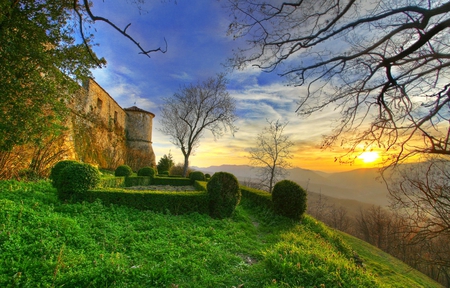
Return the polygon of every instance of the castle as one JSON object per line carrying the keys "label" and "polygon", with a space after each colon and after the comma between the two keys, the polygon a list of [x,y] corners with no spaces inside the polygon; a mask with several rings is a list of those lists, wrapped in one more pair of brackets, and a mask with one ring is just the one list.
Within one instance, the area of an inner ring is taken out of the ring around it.
{"label": "castle", "polygon": [[67,159],[73,159],[96,165],[101,168],[114,169],[118,166],[124,164],[130,165],[135,170],[147,166],[156,166],[154,152],[152,146],[152,130],[154,114],[134,106],[129,108],[123,108],[97,83],[92,78],[84,83],[80,92],[72,96],[69,102],[71,113],[68,122],[68,131],[66,141]]}

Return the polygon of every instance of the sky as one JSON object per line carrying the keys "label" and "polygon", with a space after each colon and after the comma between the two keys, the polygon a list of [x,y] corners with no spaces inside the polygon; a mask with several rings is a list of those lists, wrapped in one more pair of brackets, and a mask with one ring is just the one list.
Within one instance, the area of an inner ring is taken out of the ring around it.
{"label": "sky", "polygon": [[227,134],[216,140],[207,132],[201,140],[200,145],[190,159],[190,166],[205,167],[220,165],[249,165],[249,149],[255,146],[257,134],[267,127],[267,120],[287,122],[286,133],[295,144],[292,150],[291,167],[331,172],[344,171],[360,168],[373,167],[374,163],[366,163],[361,159],[357,159],[353,165],[336,163],[335,158],[345,153],[338,147],[324,150],[320,148],[323,136],[329,133],[339,116],[338,112],[332,106],[306,118],[296,115],[297,102],[305,88],[286,86],[286,80],[274,73],[267,73],[252,67],[241,71],[231,71],[223,66],[232,55],[234,49],[246,44],[240,40],[233,40],[232,36],[227,36],[227,28],[231,21],[229,13],[224,7],[225,1],[209,0],[147,1],[138,7],[135,3],[142,0],[106,0],[95,1],[92,10],[95,15],[107,18],[121,28],[131,23],[127,31],[132,36],[146,49],[164,48],[167,41],[167,53],[151,53],[150,58],[139,53],[139,49],[128,39],[106,24],[101,22],[95,23],[92,28],[95,33],[95,42],[99,44],[94,49],[98,56],[103,57],[108,61],[106,67],[92,71],[96,81],[124,108],[135,105],[156,115],[153,121],[153,147],[157,162],[165,154],[171,153],[176,163],[183,163],[183,157],[179,148],[172,144],[169,137],[158,130],[160,111],[163,98],[171,96],[185,85],[201,82],[220,73],[227,72],[228,83],[228,92],[237,101],[238,131],[235,135]]}

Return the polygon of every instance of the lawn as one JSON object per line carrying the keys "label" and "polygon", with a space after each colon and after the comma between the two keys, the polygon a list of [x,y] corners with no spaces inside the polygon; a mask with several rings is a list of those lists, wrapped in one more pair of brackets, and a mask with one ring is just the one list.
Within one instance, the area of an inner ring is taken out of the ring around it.
{"label": "lawn", "polygon": [[[168,213],[159,213],[115,205],[105,206],[99,201],[88,203],[64,204],[58,201],[54,190],[48,182],[26,183],[0,180],[0,287],[234,287],[395,287],[400,278],[391,275],[388,279],[372,270],[378,260],[365,259],[366,269],[354,264],[352,246],[356,243],[344,241],[340,235],[308,215],[300,223],[274,215],[271,211],[255,206],[243,199],[231,219],[215,220],[203,214],[172,215]],[[400,279],[410,287],[440,287],[423,275],[420,281]],[[363,254],[363,258],[372,256]]]}

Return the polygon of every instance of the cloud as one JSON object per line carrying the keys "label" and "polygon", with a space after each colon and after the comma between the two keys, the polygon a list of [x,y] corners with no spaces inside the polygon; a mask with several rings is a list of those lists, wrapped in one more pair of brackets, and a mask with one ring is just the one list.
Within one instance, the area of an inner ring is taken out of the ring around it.
{"label": "cloud", "polygon": [[194,79],[193,77],[186,72],[181,72],[177,74],[176,73],[170,74],[171,77],[175,79],[182,80],[183,82],[186,81],[193,81]]}

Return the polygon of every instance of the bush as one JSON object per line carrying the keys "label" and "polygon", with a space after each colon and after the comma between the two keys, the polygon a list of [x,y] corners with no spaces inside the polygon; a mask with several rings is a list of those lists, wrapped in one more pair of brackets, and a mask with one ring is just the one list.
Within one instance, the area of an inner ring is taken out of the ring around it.
{"label": "bush", "polygon": [[208,183],[207,186],[209,205],[210,216],[216,218],[222,219],[223,218],[230,217],[239,203],[240,202],[241,194],[239,187],[239,184],[235,176],[229,173],[225,172],[216,172],[213,176]]}
{"label": "bush", "polygon": [[79,163],[79,162],[72,160],[64,160],[55,164],[52,168],[50,173],[49,178],[51,181],[53,186],[56,187],[57,187],[58,184],[57,183],[59,176],[62,170],[68,166]]}
{"label": "bush", "polygon": [[292,181],[288,180],[284,180],[277,183],[274,187],[272,193],[272,198],[273,206],[275,213],[293,219],[297,220],[301,219],[303,215],[306,210],[306,191],[296,183]]}
{"label": "bush", "polygon": [[139,170],[137,174],[139,176],[149,176],[153,178],[156,174],[156,172],[154,168],[150,167],[144,167],[140,169]]}
{"label": "bush", "polygon": [[127,177],[131,175],[132,175],[133,172],[131,167],[127,165],[121,165],[117,167],[115,171],[115,176],[123,176]]}
{"label": "bush", "polygon": [[211,177],[211,175],[207,173],[205,175],[205,179],[210,179]]}
{"label": "bush", "polygon": [[203,172],[199,171],[193,171],[195,172],[191,172],[189,175],[190,180],[194,183],[196,180],[199,181],[205,181],[205,176]]}
{"label": "bush", "polygon": [[158,172],[158,175],[161,176],[169,176],[169,171],[161,171],[163,172]]}
{"label": "bush", "polygon": [[62,200],[74,200],[78,199],[77,194],[81,194],[85,193],[88,189],[94,189],[100,182],[100,174],[99,170],[95,167],[89,164],[80,163],[76,163],[68,166],[61,171],[58,180],[57,185],[58,197]]}
{"label": "bush", "polygon": [[[183,174],[184,165],[180,163],[171,167],[169,171],[169,175],[172,176],[182,176]],[[188,168],[186,177],[190,177],[189,176],[192,171],[192,169]]]}

